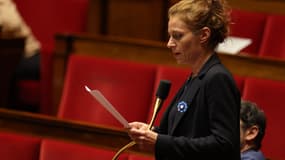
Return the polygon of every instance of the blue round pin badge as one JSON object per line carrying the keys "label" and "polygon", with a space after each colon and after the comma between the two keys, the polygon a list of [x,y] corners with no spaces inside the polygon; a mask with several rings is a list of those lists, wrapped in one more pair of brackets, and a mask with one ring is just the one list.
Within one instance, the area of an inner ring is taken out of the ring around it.
{"label": "blue round pin badge", "polygon": [[181,112],[186,112],[188,108],[188,106],[186,102],[182,101],[180,101],[177,106],[178,111]]}

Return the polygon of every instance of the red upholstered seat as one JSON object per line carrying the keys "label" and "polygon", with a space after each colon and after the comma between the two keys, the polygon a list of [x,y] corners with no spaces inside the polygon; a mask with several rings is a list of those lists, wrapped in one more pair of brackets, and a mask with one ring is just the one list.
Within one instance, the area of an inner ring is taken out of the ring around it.
{"label": "red upholstered seat", "polygon": [[162,107],[159,112],[154,124],[157,125],[159,125],[160,120],[165,110],[171,102],[175,95],[186,80],[191,73],[191,70],[189,69],[172,67],[168,66],[158,66],[157,71],[157,73],[155,81],[155,89],[153,92],[153,102],[151,105],[148,117],[148,121],[150,121],[153,113],[153,106],[155,98],[155,95],[159,84],[162,79],[170,80],[171,82],[171,86],[170,91],[168,96],[164,102]]}
{"label": "red upholstered seat", "polygon": [[263,57],[272,57],[280,59],[285,59],[285,32],[284,28],[285,22],[285,16],[283,15],[273,15],[269,16],[267,21],[264,33],[264,35],[260,51],[259,55]]}
{"label": "red upholstered seat", "polygon": [[86,28],[88,4],[90,2],[87,0],[36,0],[38,1],[30,0],[14,0],[21,14],[34,33],[41,43],[42,47],[41,54],[41,80],[24,80],[19,83],[18,87],[21,91],[18,96],[20,98],[18,101],[19,105],[36,106],[41,107],[37,109],[41,113],[48,114],[52,114],[51,102],[52,94],[51,96],[52,66],[52,56],[54,48],[54,35],[59,32],[84,32]]}
{"label": "red upholstered seat", "polygon": [[155,73],[155,66],[145,65],[127,61],[121,61],[110,59],[105,59],[92,56],[86,56],[78,54],[75,54],[70,57],[67,69],[61,101],[59,108],[58,117],[91,122],[93,123],[107,125],[117,127],[123,127],[120,123],[87,92],[84,87],[86,85],[92,89],[98,89],[129,122],[134,121],[146,121],[152,97],[151,93],[153,92]]}
{"label": "red upholstered seat", "polygon": [[[61,141],[52,140],[50,139],[44,139],[42,143],[41,148],[40,156],[39,160],[111,160],[114,155],[115,155],[115,151],[113,151],[105,149],[92,147],[78,144]],[[127,156],[126,154],[122,154],[121,156],[120,154],[119,160],[127,160]]]}
{"label": "red upholstered seat", "polygon": [[249,100],[254,102],[262,109],[263,109],[267,118],[267,124],[266,133],[263,141],[262,148],[264,152],[266,157],[269,157],[273,159],[285,159],[285,154],[284,150],[285,142],[284,140],[285,128],[283,127],[285,107],[284,109],[285,86],[285,82],[261,79],[251,78],[246,78],[243,96],[244,99]]}
{"label": "red upholstered seat", "polygon": [[33,137],[18,134],[6,132],[0,132],[0,152],[1,160],[39,160],[40,143],[40,139]]}
{"label": "red upholstered seat", "polygon": [[129,153],[128,160],[155,160],[155,158],[151,156],[141,155],[134,154],[130,154]]}
{"label": "red upholstered seat", "polygon": [[231,14],[232,18],[232,23],[230,26],[230,35],[232,36],[248,38],[252,39],[252,44],[247,47],[241,51],[253,55],[257,55],[259,52],[260,47],[264,30],[266,19],[266,15],[262,13],[253,12],[235,9],[233,9]]}

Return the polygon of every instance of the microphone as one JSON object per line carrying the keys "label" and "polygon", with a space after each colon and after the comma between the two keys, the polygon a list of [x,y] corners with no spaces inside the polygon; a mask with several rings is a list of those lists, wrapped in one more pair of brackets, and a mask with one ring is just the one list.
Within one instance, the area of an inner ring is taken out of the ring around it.
{"label": "microphone", "polygon": [[[155,101],[153,114],[151,120],[149,124],[148,129],[151,129],[152,127],[158,112],[160,109],[164,101],[168,95],[170,90],[171,84],[172,83],[168,80],[161,80],[158,88],[156,94],[156,99]],[[113,160],[117,160],[117,159],[122,152],[127,149],[135,145],[136,144],[135,141],[131,141],[131,142],[121,148],[115,155],[112,159]]]}
{"label": "microphone", "polygon": [[171,82],[168,80],[161,80],[157,91],[156,93],[156,97],[157,97],[155,102],[153,114],[151,120],[149,124],[149,129],[151,129],[159,111],[164,101],[167,97],[169,93],[171,85]]}

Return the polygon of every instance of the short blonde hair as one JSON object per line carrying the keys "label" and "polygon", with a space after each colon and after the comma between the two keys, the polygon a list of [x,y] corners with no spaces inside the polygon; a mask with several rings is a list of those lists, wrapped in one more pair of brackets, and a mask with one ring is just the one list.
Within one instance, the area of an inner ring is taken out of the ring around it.
{"label": "short blonde hair", "polygon": [[169,9],[168,14],[169,18],[173,16],[177,16],[188,25],[190,30],[195,33],[198,33],[201,28],[206,27],[210,28],[211,32],[210,37],[208,41],[208,47],[212,49],[216,47],[218,43],[223,42],[226,37],[228,36],[229,32],[230,14],[230,10],[228,4],[223,0],[182,0],[175,4]]}

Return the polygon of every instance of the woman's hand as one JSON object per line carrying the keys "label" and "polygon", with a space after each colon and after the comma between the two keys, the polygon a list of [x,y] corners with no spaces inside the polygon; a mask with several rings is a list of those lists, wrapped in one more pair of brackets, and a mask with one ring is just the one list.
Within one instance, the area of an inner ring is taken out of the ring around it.
{"label": "woman's hand", "polygon": [[140,149],[147,151],[154,152],[155,145],[157,138],[158,134],[157,133],[150,130],[148,129],[149,125],[141,122],[131,122],[133,123],[129,123],[130,127],[129,129],[128,127],[128,133],[132,140],[133,140],[138,144]]}

